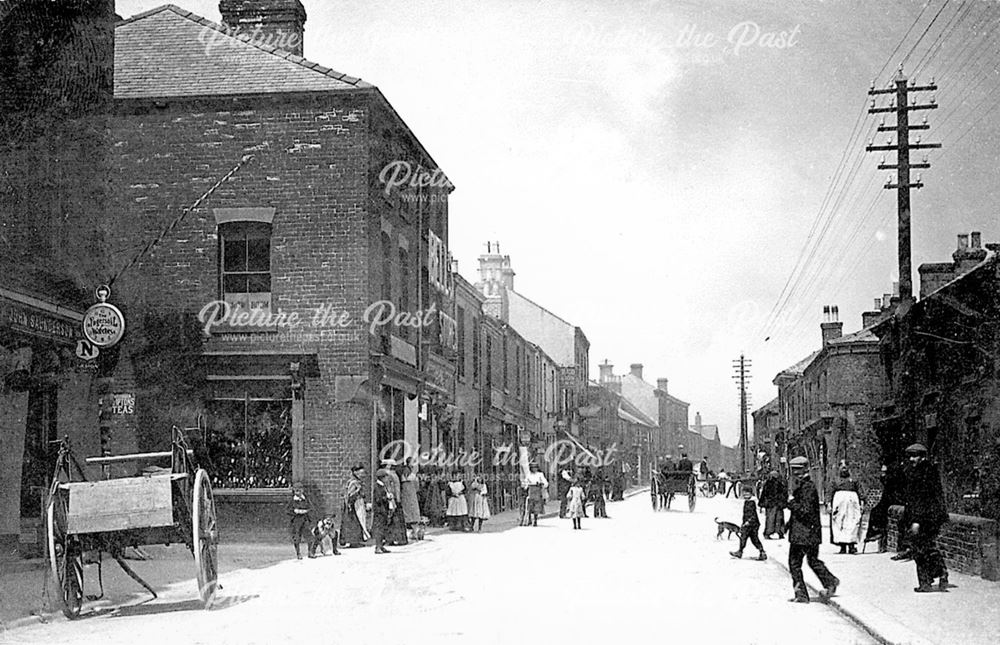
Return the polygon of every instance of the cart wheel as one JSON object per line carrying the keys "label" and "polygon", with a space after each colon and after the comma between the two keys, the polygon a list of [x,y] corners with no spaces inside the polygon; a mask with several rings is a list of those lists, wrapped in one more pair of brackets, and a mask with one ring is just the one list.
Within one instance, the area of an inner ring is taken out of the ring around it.
{"label": "cart wheel", "polygon": [[216,512],[209,477],[205,470],[198,469],[195,476],[192,504],[192,543],[200,595],[206,609],[211,607],[217,590],[217,577],[218,535]]}
{"label": "cart wheel", "polygon": [[60,592],[64,615],[69,619],[76,619],[80,614],[83,602],[83,577],[82,552],[76,539],[67,534],[67,500],[65,495],[56,490],[51,496],[46,508],[47,532],[47,540],[50,568],[53,580]]}
{"label": "cart wheel", "polygon": [[688,499],[689,512],[694,512],[696,505],[696,496],[693,491],[689,494]]}

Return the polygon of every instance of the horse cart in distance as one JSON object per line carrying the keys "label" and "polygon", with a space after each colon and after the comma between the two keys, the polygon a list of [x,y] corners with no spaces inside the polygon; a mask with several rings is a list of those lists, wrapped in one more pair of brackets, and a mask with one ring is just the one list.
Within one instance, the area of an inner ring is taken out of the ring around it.
{"label": "horse cart in distance", "polygon": [[689,512],[693,512],[696,505],[696,476],[690,471],[671,471],[669,472],[654,472],[651,481],[651,493],[653,510],[669,510],[676,494],[683,494],[687,496]]}
{"label": "horse cart in distance", "polygon": [[207,471],[197,467],[182,431],[174,426],[171,433],[171,449],[164,452],[86,458],[86,463],[103,465],[170,458],[171,470],[141,476],[88,481],[84,470],[71,449],[68,439],[61,440],[46,506],[47,548],[52,578],[60,594],[64,614],[71,619],[79,617],[84,601],[84,554],[95,554],[100,569],[102,552],[109,554],[126,573],[156,597],[155,591],[130,568],[124,559],[124,549],[146,545],[184,543],[194,555],[200,597],[206,609],[211,606],[217,589],[217,559],[218,533],[213,495]]}

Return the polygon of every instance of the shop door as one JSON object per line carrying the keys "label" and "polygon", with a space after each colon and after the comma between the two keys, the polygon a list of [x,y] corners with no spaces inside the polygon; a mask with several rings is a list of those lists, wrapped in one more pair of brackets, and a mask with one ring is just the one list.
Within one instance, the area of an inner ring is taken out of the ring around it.
{"label": "shop door", "polygon": [[29,391],[26,423],[20,499],[20,513],[22,518],[41,518],[41,497],[50,485],[53,474],[58,447],[54,443],[57,439],[57,389],[53,387],[33,389]]}

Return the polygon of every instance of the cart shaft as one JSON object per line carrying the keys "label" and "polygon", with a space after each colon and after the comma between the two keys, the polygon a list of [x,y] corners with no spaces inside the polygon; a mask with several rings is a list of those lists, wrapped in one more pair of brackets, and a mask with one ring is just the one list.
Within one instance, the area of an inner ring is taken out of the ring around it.
{"label": "cart shaft", "polygon": [[[168,458],[173,456],[173,452],[169,451],[162,451],[164,452],[145,453],[99,457],[90,457],[85,459],[86,463],[91,464],[98,464],[117,463],[130,461],[149,460],[163,458]],[[188,448],[187,455],[193,457],[194,451]]]}

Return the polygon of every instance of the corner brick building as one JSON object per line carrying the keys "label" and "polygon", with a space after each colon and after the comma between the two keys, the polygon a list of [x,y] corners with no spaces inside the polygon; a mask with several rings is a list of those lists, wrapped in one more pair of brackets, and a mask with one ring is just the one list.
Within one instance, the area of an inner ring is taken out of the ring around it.
{"label": "corner brick building", "polygon": [[[418,412],[427,409],[431,426],[454,402],[453,365],[445,356],[455,350],[451,275],[447,253],[449,184],[426,149],[375,86],[275,48],[253,34],[292,28],[301,44],[306,15],[299,0],[222,1],[223,26],[171,6],[161,7],[121,22],[115,30],[115,114],[111,124],[115,197],[106,230],[114,259],[114,299],[128,316],[133,332],[123,343],[116,387],[135,392],[138,412],[166,404],[143,390],[145,343],[169,332],[171,316],[182,316],[202,329],[213,320],[209,338],[197,346],[201,380],[186,401],[171,401],[158,427],[142,429],[148,444],[169,431],[165,420],[192,428],[202,456],[211,467],[218,498],[233,504],[282,502],[293,480],[303,480],[322,512],[334,512],[351,465],[360,461],[371,474],[381,448],[395,439],[418,443]],[[437,179],[429,186],[403,180],[426,170]],[[257,319],[220,318],[225,311],[256,314]],[[378,325],[393,313],[410,312],[414,316]],[[136,255],[149,241],[159,238],[158,244]],[[387,304],[380,312],[368,308],[379,301]]]}

